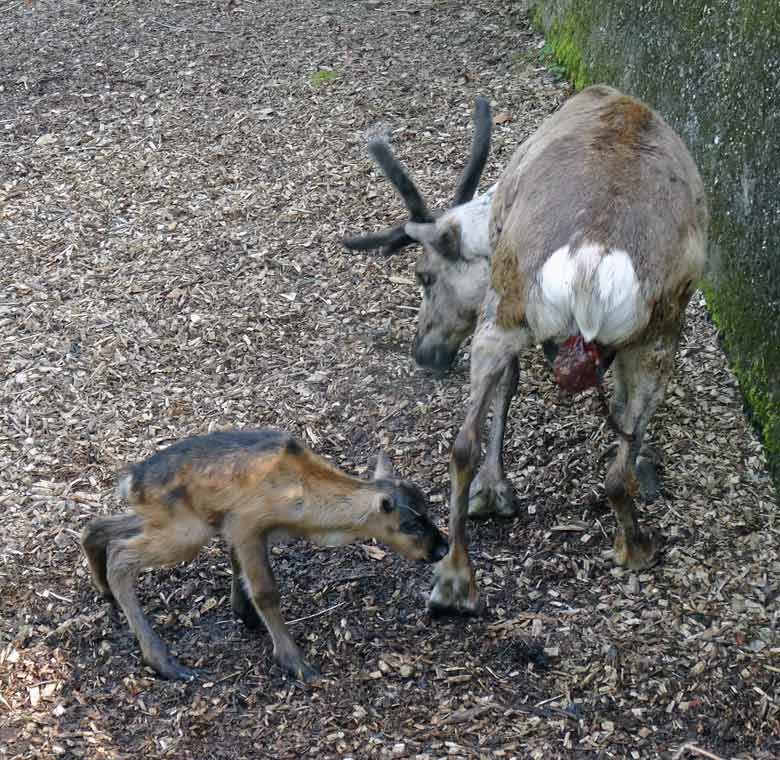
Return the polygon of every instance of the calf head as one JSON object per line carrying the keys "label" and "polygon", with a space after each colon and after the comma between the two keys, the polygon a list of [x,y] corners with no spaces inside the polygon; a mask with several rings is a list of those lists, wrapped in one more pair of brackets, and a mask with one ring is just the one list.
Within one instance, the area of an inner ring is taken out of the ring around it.
{"label": "calf head", "polygon": [[402,197],[411,219],[381,233],[345,240],[344,245],[353,250],[381,249],[387,256],[414,242],[422,243],[423,252],[416,262],[415,273],[423,292],[414,347],[415,360],[422,366],[442,371],[447,370],[454,361],[460,344],[473,331],[489,279],[490,264],[489,219],[494,187],[475,199],[474,194],[489,151],[492,122],[489,105],[485,99],[478,98],[475,110],[475,133],[470,156],[451,207],[444,212],[434,213],[429,210],[410,177],[384,140],[374,139],[369,144],[369,152]]}
{"label": "calf head", "polygon": [[384,453],[380,453],[375,472],[373,483],[377,491],[379,506],[377,513],[371,517],[371,535],[389,546],[408,559],[429,562],[437,562],[445,556],[448,550],[448,543],[429,518],[427,512],[427,502],[422,492],[413,484],[396,478],[389,460]]}

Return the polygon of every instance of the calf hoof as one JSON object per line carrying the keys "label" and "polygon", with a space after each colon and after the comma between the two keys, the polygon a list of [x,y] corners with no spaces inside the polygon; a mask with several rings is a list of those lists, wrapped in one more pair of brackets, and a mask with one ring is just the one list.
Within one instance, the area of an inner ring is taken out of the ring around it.
{"label": "calf hoof", "polygon": [[161,677],[168,680],[191,681],[198,677],[197,671],[181,665],[170,654],[165,644],[160,640],[148,642],[142,648],[143,660]]}
{"label": "calf hoof", "polygon": [[639,494],[646,503],[653,503],[660,495],[660,485],[656,465],[649,457],[640,456],[637,460],[636,465],[636,475],[639,487]]}
{"label": "calf hoof", "polygon": [[302,658],[291,655],[281,656],[274,656],[277,663],[284,672],[289,676],[305,683],[316,683],[320,678],[320,674],[317,669],[309,665]]}
{"label": "calf hoof", "polygon": [[198,671],[184,666],[180,664],[173,658],[167,656],[166,660],[148,664],[156,671],[158,675],[167,680],[184,681],[193,681],[199,677]]}
{"label": "calf hoof", "polygon": [[480,519],[494,514],[501,517],[510,518],[515,516],[517,510],[514,489],[508,480],[494,475],[489,475],[481,470],[471,484],[468,511],[469,517]]}
{"label": "calf hoof", "polygon": [[436,581],[428,603],[428,609],[434,617],[445,615],[479,615],[482,611],[482,607],[471,567],[457,568],[445,565],[436,571]]}
{"label": "calf hoof", "polygon": [[263,627],[263,623],[262,620],[254,607],[250,605],[248,606],[233,604],[232,609],[237,618],[241,620],[246,627],[250,630],[257,630]]}
{"label": "calf hoof", "polygon": [[644,570],[657,564],[660,558],[661,539],[657,531],[651,529],[644,533],[639,533],[632,542],[628,541],[625,532],[619,529],[615,537],[614,544],[615,559],[617,563],[631,570]]}

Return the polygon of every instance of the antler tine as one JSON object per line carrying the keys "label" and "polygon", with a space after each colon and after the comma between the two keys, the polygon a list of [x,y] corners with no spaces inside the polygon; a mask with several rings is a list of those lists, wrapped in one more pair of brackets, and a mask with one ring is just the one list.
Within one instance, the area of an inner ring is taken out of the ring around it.
{"label": "antler tine", "polygon": [[434,221],[434,218],[412,180],[401,163],[393,154],[387,142],[383,139],[375,138],[369,142],[368,149],[372,156],[386,176],[398,191],[401,196],[413,222],[424,223]]}
{"label": "antler tine", "polygon": [[404,230],[404,223],[380,233],[347,239],[342,241],[344,246],[351,250],[372,250],[381,248],[384,255],[390,255],[415,241],[407,235]]}
{"label": "antler tine", "polygon": [[492,128],[492,119],[490,107],[488,100],[481,96],[476,101],[474,115],[474,122],[475,126],[470,158],[465,168],[453,201],[453,207],[470,201],[475,193],[490,150],[490,143]]}
{"label": "antler tine", "polygon": [[[414,183],[403,166],[393,154],[385,139],[375,138],[369,141],[368,150],[385,175],[400,194],[413,222],[426,223],[435,221],[435,215],[431,213]],[[404,222],[383,232],[343,240],[343,245],[350,250],[371,250],[381,248],[384,255],[390,255],[415,242],[404,230]]]}

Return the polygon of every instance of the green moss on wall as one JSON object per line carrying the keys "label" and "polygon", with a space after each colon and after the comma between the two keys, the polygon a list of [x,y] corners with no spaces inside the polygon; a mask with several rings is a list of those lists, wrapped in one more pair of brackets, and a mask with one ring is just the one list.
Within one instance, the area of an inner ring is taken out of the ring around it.
{"label": "green moss on wall", "polygon": [[[769,464],[776,482],[780,486],[780,406],[777,385],[778,380],[777,369],[768,358],[767,351],[761,350],[767,330],[760,313],[751,308],[753,293],[751,285],[740,278],[734,278],[721,283],[717,290],[708,282],[703,283],[703,288],[712,318],[723,336],[732,368],[738,378],[746,403],[747,410],[763,442]],[[756,349],[752,354],[745,356],[744,346],[752,346]]]}
{"label": "green moss on wall", "polygon": [[544,33],[558,65],[564,69],[578,91],[591,82],[607,82],[648,102],[661,112],[688,142],[704,178],[710,200],[712,218],[710,242],[711,270],[704,285],[707,301],[746,400],[753,421],[763,441],[771,469],[780,492],[780,199],[780,95],[776,86],[780,78],[780,4],[773,0],[646,0],[641,3],[616,3],[612,0],[531,0],[532,20]]}
{"label": "green moss on wall", "polygon": [[[572,82],[576,90],[582,90],[589,82],[586,68],[583,62],[581,53],[582,41],[577,39],[577,31],[588,26],[576,11],[560,19],[552,22],[546,32],[546,39],[551,48],[555,62],[565,71],[567,76]],[[536,25],[542,27],[541,14],[537,13],[535,20]]]}

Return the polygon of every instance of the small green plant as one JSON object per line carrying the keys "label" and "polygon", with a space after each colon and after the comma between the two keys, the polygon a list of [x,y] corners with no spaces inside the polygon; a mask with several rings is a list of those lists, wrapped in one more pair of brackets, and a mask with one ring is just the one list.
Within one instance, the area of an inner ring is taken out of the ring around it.
{"label": "small green plant", "polygon": [[567,75],[567,70],[565,66],[558,58],[553,48],[549,43],[545,43],[539,54],[539,60],[553,75],[559,79],[564,79]]}
{"label": "small green plant", "polygon": [[321,69],[311,74],[309,78],[310,83],[313,87],[318,88],[325,86],[333,82],[339,78],[341,74],[337,71],[332,69]]}

